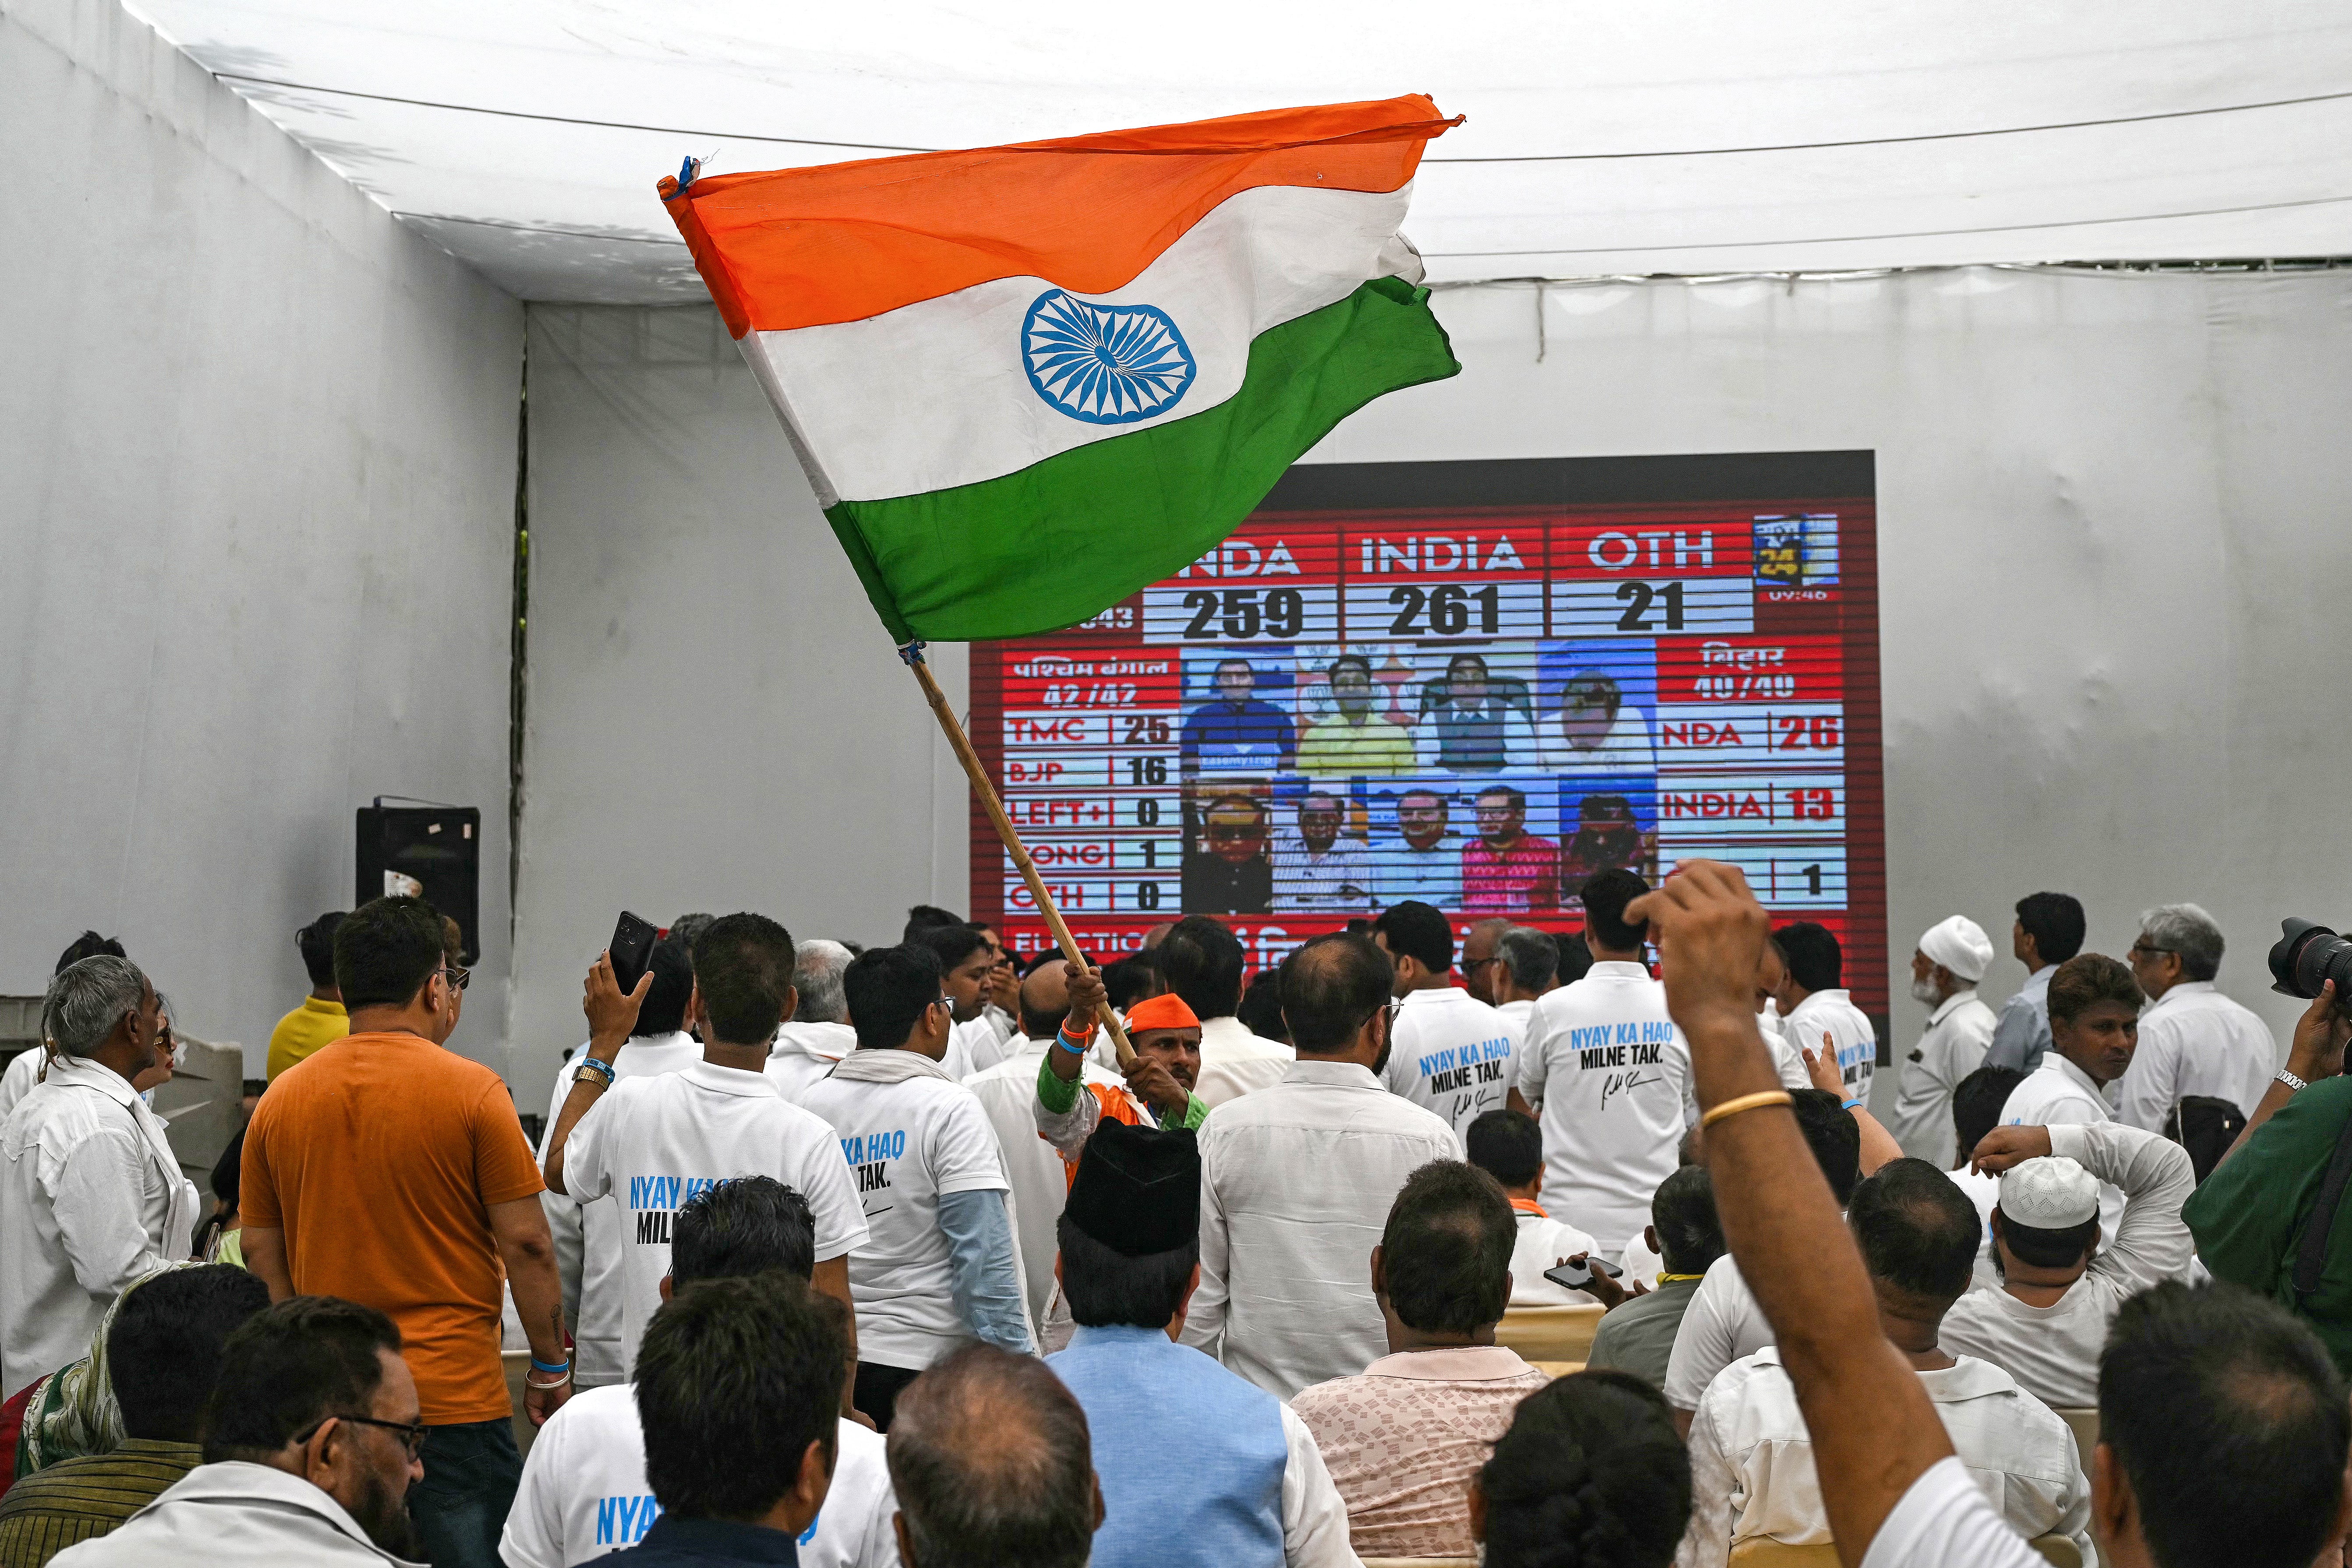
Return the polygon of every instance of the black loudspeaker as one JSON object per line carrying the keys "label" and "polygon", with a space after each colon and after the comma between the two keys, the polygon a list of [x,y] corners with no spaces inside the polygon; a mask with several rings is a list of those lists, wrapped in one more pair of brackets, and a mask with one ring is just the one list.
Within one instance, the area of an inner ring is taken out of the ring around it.
{"label": "black loudspeaker", "polygon": [[422,897],[440,912],[456,920],[462,931],[460,961],[470,967],[479,959],[478,881],[481,813],[474,808],[425,805],[392,806],[379,796],[373,805],[357,809],[355,904],[400,894]]}

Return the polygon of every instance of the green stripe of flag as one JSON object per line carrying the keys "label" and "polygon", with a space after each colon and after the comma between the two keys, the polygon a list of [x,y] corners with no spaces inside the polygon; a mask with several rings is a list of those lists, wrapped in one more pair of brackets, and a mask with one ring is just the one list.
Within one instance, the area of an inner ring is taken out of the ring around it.
{"label": "green stripe of flag", "polygon": [[839,502],[825,513],[894,639],[966,641],[1025,636],[1076,624],[1196,560],[1238,527],[1293,462],[1344,418],[1381,395],[1460,373],[1444,332],[1427,306],[1428,290],[1390,277],[1367,282],[1348,298],[1265,331],[1252,343],[1244,382],[1230,400],[1197,415],[1076,448],[997,479],[901,499]]}

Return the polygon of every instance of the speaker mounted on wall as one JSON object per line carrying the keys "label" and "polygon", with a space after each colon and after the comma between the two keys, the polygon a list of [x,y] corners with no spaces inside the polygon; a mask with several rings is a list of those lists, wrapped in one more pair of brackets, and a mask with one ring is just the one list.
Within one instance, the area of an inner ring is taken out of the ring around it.
{"label": "speaker mounted on wall", "polygon": [[404,797],[377,796],[373,805],[357,809],[355,906],[383,896],[420,896],[440,912],[457,921],[461,932],[460,962],[469,966],[479,961],[478,872],[480,851],[479,809],[426,803],[394,805],[385,802]]}

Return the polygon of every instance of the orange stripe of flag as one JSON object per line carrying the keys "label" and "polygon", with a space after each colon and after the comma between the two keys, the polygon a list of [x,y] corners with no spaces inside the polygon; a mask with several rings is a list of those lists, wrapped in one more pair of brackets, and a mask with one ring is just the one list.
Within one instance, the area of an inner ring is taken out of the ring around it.
{"label": "orange stripe of flag", "polygon": [[1283,110],[1084,137],[698,179],[683,191],[667,176],[657,186],[733,335],[859,320],[1003,277],[1039,276],[1079,293],[1102,293],[1124,286],[1209,211],[1243,189],[1281,184],[1369,192],[1395,191],[1412,178],[1426,141],[1460,121],[1441,117],[1430,98],[1418,94],[1381,101]]}

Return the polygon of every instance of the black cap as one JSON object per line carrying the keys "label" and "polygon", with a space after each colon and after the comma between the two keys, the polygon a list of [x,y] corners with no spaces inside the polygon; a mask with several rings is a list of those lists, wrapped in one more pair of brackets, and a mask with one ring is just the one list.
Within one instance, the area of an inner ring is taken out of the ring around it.
{"label": "black cap", "polygon": [[1155,1130],[1104,1119],[1086,1142],[1067,1197],[1064,1215],[1083,1233],[1124,1256],[1141,1257],[1178,1250],[1191,1245],[1198,1235],[1201,1195],[1201,1161],[1193,1131]]}

